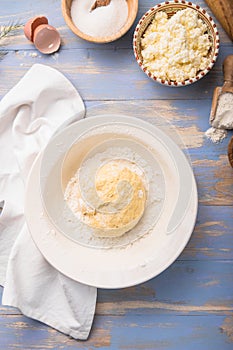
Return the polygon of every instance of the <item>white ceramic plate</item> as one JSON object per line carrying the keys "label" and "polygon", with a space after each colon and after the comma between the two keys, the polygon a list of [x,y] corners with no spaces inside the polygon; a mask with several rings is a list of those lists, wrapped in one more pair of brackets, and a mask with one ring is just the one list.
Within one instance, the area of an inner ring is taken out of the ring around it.
{"label": "white ceramic plate", "polygon": [[[167,268],[180,254],[189,240],[195,224],[197,212],[197,192],[195,180],[189,163],[181,150],[169,137],[156,127],[139,119],[125,116],[107,115],[103,116],[93,117],[78,122],[67,128],[53,138],[44,151],[35,162],[29,177],[26,194],[25,213],[27,222],[34,241],[45,258],[59,271],[77,281],[93,286],[105,288],[121,288],[131,286],[145,281],[157,275]],[[164,202],[157,220],[149,233],[127,244],[114,244],[109,248],[97,245],[93,246],[76,239],[66,231],[70,227],[65,225],[61,227],[62,219],[56,216],[60,213],[61,205],[56,203],[62,202],[62,188],[57,198],[57,191],[61,184],[61,180],[58,175],[63,163],[64,157],[75,141],[88,130],[95,127],[116,128],[117,125],[123,125],[126,129],[130,127],[135,131],[139,129],[138,138],[142,137],[142,142],[148,149],[156,151],[157,160],[163,172],[165,184],[165,191]],[[47,191],[49,182],[51,189]]]}

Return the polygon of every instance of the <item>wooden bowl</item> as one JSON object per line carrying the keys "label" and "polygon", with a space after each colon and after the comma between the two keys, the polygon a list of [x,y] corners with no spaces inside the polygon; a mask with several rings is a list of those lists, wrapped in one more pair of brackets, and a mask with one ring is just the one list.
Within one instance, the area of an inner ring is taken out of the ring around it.
{"label": "wooden bowl", "polygon": [[229,162],[233,169],[233,135],[228,145],[228,156]]}
{"label": "wooden bowl", "polygon": [[75,34],[81,38],[88,41],[98,43],[106,43],[114,41],[118,39],[124,35],[130,28],[133,24],[135,20],[137,14],[138,8],[138,0],[127,0],[128,8],[128,17],[126,22],[124,26],[116,33],[110,36],[98,37],[94,37],[86,34],[79,30],[74,24],[71,17],[71,8],[72,0],[62,0],[62,11],[65,21],[68,26],[73,32]]}
{"label": "wooden bowl", "polygon": [[[219,36],[218,31],[216,25],[211,17],[207,14],[206,10],[202,9],[199,5],[194,4],[194,3],[182,0],[173,0],[160,3],[149,9],[142,17],[136,27],[134,34],[133,45],[134,53],[136,60],[138,64],[145,74],[153,80],[161,84],[166,85],[172,87],[179,87],[189,85],[199,80],[207,74],[212,68],[215,63],[218,56],[219,50]],[[142,57],[141,52],[141,38],[143,37],[144,33],[154,18],[155,14],[160,11],[166,12],[169,18],[175,13],[180,10],[183,10],[187,8],[192,9],[198,13],[199,17],[207,26],[207,32],[211,40],[213,45],[209,52],[210,64],[203,70],[199,71],[195,77],[181,81],[165,80],[158,77],[148,70],[146,66],[144,66]]]}

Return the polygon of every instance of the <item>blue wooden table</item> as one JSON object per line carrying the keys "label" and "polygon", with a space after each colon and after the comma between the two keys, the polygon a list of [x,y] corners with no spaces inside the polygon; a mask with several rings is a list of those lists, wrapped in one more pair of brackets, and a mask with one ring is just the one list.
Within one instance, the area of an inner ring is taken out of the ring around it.
{"label": "blue wooden table", "polygon": [[[233,171],[228,162],[227,155],[227,146],[232,133],[221,144],[214,144],[205,137],[205,131],[209,126],[208,121],[213,90],[215,86],[222,85],[223,79],[221,66],[225,55],[233,53],[232,43],[218,23],[221,42],[220,53],[217,63],[209,74],[194,85],[183,88],[169,88],[155,83],[147,78],[139,68],[134,58],[132,48],[132,35],[134,27],[122,38],[115,42],[103,45],[93,44],[78,38],[67,28],[61,13],[60,0],[21,1],[13,0],[1,0],[0,25],[7,25],[10,21],[24,23],[34,15],[43,14],[49,18],[49,22],[59,30],[62,38],[62,47],[58,53],[48,56],[41,55],[25,38],[22,29],[5,43],[8,53],[0,63],[0,97],[7,93],[34,63],[43,63],[59,69],[76,87],[85,101],[87,109],[96,108],[102,112],[128,112],[156,124],[156,112],[175,126],[187,146],[197,181],[199,198],[199,209],[197,221],[191,240],[178,259],[162,274],[143,284],[130,288],[118,290],[99,290],[95,319],[89,339],[84,342],[74,340],[41,323],[23,316],[17,309],[0,306],[0,349],[111,349],[224,350],[233,349]],[[137,20],[153,5],[159,1],[153,0],[140,0]],[[211,12],[202,0],[195,2]]]}

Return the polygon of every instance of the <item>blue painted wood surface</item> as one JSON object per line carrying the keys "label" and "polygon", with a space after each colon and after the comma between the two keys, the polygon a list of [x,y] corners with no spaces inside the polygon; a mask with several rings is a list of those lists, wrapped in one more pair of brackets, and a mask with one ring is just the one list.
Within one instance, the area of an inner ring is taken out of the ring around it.
{"label": "blue painted wood surface", "polygon": [[[154,0],[140,0],[137,19],[131,30],[122,38],[112,43],[101,45],[86,42],[76,37],[66,26],[61,13],[60,0],[21,1],[13,0],[1,0],[0,25],[6,25],[11,21],[24,23],[34,15],[43,14],[47,15],[50,23],[58,28],[62,37],[62,46],[57,54],[45,56],[37,52],[31,43],[27,41],[21,30],[5,42],[2,48],[8,51],[7,55],[0,63],[0,99],[17,82],[34,63],[44,63],[58,69],[68,77],[79,91],[85,102],[88,113],[118,112],[135,116],[167,129],[168,122],[174,127],[185,144],[197,180],[199,200],[199,208],[197,222],[192,236],[187,246],[177,260],[165,271],[155,278],[143,284],[130,288],[119,290],[99,290],[96,314],[90,337],[86,342],[75,341],[47,326],[23,316],[18,309],[0,306],[0,349],[116,349],[221,350],[233,349],[233,171],[228,162],[227,155],[227,147],[232,131],[222,143],[215,145],[205,138],[205,132],[209,126],[208,121],[214,87],[222,85],[223,79],[221,66],[225,56],[233,52],[232,43],[217,21],[221,41],[220,54],[216,64],[210,73],[193,86],[177,89],[168,88],[155,83],[146,77],[135,62],[132,50],[132,34],[137,21],[150,7],[160,1]],[[211,13],[203,0],[195,1]]]}

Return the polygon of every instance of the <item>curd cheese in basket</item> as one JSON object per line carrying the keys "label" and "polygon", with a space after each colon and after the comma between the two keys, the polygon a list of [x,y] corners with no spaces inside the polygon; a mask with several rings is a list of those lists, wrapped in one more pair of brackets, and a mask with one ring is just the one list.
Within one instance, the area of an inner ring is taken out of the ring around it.
{"label": "curd cheese in basket", "polygon": [[195,77],[199,71],[207,68],[210,62],[208,55],[212,42],[207,33],[207,25],[199,18],[197,10],[189,9],[177,11],[170,19],[165,11],[161,11],[157,12],[152,22],[145,32],[141,40],[143,64],[152,74],[161,79],[177,81],[182,81]]}

